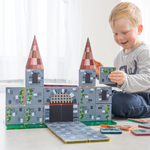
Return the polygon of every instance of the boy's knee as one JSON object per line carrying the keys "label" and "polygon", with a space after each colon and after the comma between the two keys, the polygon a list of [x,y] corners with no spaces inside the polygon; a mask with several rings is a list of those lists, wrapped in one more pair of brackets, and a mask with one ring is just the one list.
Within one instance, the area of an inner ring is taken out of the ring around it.
{"label": "boy's knee", "polygon": [[135,96],[131,94],[119,92],[118,92],[114,94],[113,93],[112,100],[112,110],[113,114],[115,114],[117,116],[126,116],[126,115],[130,109],[133,109],[131,108],[136,107],[137,103],[135,103]]}
{"label": "boy's knee", "polygon": [[134,107],[138,107],[140,105],[139,102],[139,96],[135,94],[125,93],[120,92],[118,93],[113,95],[112,100],[113,101],[116,103],[118,103],[118,105],[125,108]]}

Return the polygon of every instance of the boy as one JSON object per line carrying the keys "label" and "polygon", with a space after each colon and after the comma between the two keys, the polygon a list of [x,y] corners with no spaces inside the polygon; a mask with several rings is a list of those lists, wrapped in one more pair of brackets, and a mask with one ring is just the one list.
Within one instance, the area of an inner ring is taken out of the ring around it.
{"label": "boy", "polygon": [[[150,117],[150,53],[149,49],[145,43],[140,40],[139,36],[142,32],[143,28],[142,23],[142,18],[140,10],[136,5],[129,2],[122,2],[115,6],[110,15],[109,20],[110,25],[114,34],[114,38],[115,42],[123,48],[123,50],[119,52],[114,61],[114,65],[117,70],[112,72],[109,77],[111,81],[117,83],[118,87],[122,90],[122,92],[118,91],[112,91],[112,112],[115,116],[128,117],[141,118],[146,117]],[[96,70],[96,74],[99,75],[99,67],[103,65],[95,60]]]}

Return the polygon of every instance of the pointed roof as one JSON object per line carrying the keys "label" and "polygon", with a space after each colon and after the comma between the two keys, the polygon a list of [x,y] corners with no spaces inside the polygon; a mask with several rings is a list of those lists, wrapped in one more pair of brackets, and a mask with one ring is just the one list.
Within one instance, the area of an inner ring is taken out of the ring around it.
{"label": "pointed roof", "polygon": [[88,37],[85,49],[82,60],[81,64],[80,69],[96,69],[93,57],[91,48],[90,44],[89,39]]}
{"label": "pointed roof", "polygon": [[26,67],[26,69],[43,69],[44,68],[43,65],[39,50],[36,38],[36,36],[34,36],[34,37],[30,53],[28,59]]}

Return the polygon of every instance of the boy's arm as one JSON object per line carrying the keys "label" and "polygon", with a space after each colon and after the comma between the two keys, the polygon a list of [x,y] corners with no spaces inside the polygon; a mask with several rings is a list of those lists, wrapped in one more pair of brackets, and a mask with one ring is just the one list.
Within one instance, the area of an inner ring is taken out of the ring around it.
{"label": "boy's arm", "polygon": [[141,52],[138,57],[138,63],[137,61],[138,70],[137,74],[130,75],[128,74],[125,75],[125,79],[124,83],[120,86],[120,90],[121,89],[126,92],[131,93],[146,92],[150,92],[150,54],[148,50],[145,50]]}

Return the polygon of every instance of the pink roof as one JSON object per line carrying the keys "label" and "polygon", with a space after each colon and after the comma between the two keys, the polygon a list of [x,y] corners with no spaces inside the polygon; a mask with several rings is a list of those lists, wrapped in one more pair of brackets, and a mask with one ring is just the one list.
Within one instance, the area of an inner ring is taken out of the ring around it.
{"label": "pink roof", "polygon": [[26,68],[27,69],[44,69],[42,61],[39,50],[36,38],[36,36],[34,36],[34,37],[31,49],[27,63]]}
{"label": "pink roof", "polygon": [[80,69],[96,69],[95,64],[93,58],[92,52],[89,40],[89,39],[88,37],[85,49],[82,60],[81,64]]}

